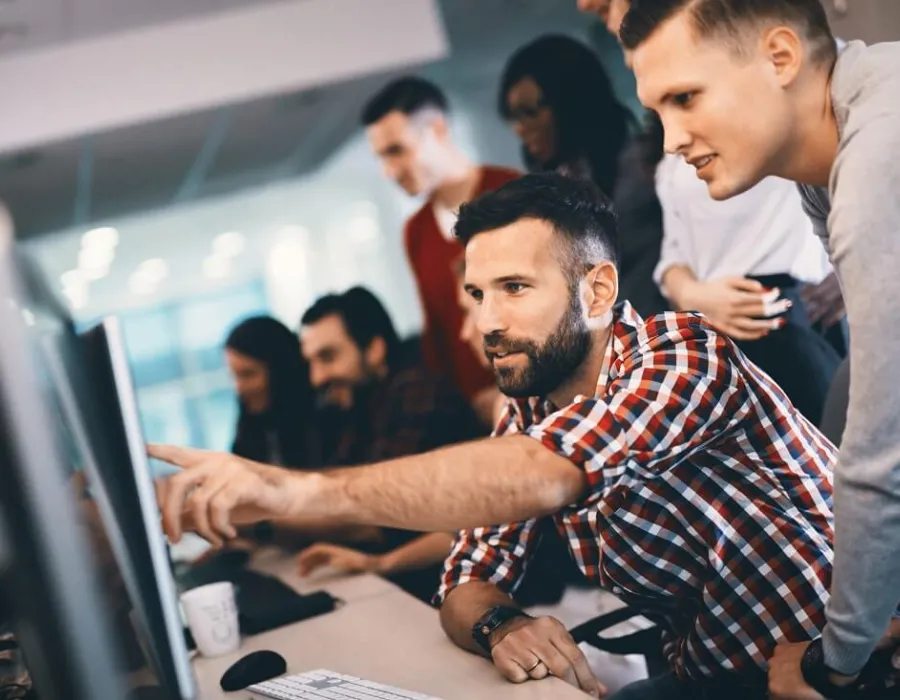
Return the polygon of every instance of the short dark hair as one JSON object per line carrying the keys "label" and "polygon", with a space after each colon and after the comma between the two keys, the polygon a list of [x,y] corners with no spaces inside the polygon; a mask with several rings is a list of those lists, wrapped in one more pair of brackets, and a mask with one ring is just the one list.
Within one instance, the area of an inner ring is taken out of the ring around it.
{"label": "short dark hair", "polygon": [[448,110],[448,103],[445,95],[436,85],[424,79],[414,76],[405,76],[392,81],[371,98],[362,112],[361,121],[364,126],[368,126],[378,121],[391,112],[398,111],[407,115],[413,114],[425,108],[433,108],[445,114]]}
{"label": "short dark hair", "polygon": [[772,21],[786,24],[798,29],[814,47],[813,59],[818,62],[831,62],[835,59],[837,51],[836,43],[830,28],[826,12],[820,0],[631,0],[631,6],[624,18],[620,31],[620,40],[626,49],[633,50],[647,40],[659,26],[682,10],[689,10],[696,30],[701,37],[719,35],[729,40],[737,51],[741,51],[745,46],[743,29],[748,25]]}
{"label": "short dark hair", "polygon": [[360,350],[366,350],[374,339],[380,337],[384,340],[387,347],[387,365],[392,366],[398,358],[401,346],[401,342],[389,314],[379,299],[370,290],[357,285],[341,294],[328,294],[318,299],[302,316],[301,326],[308,326],[316,323],[329,316],[335,315],[341,318],[348,334]]}
{"label": "short dark hair", "polygon": [[561,262],[568,278],[574,285],[594,264],[606,259],[616,265],[618,256],[616,215],[611,201],[592,181],[551,172],[530,174],[509,183],[494,192],[487,193],[461,207],[455,229],[456,237],[466,246],[476,235],[510,225],[520,220],[531,218],[547,222],[552,226],[563,244]]}

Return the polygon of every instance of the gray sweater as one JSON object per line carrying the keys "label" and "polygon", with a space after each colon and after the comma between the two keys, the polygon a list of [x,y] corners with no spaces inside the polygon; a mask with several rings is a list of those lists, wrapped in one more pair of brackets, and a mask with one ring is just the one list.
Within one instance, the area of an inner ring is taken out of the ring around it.
{"label": "gray sweater", "polygon": [[900,600],[900,49],[900,42],[869,46],[853,41],[841,53],[833,75],[832,98],[839,131],[839,148],[827,189],[800,186],[805,207],[830,254],[843,288],[850,328],[850,398],[847,422],[835,475],[835,549],[834,573],[823,641],[827,665],[838,671],[853,674],[863,666]]}

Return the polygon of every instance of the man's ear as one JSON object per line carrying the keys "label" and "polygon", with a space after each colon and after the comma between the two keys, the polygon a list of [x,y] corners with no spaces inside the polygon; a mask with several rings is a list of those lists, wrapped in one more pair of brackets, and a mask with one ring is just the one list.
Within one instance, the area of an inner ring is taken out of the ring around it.
{"label": "man's ear", "polygon": [[364,353],[364,358],[368,367],[373,368],[380,372],[387,369],[387,345],[384,339],[380,336],[376,336],[369,344]]}
{"label": "man's ear", "polygon": [[794,29],[784,26],[778,26],[766,33],[762,40],[762,48],[768,61],[774,69],[778,82],[782,88],[788,87],[795,82],[804,63],[810,61],[808,54],[810,48],[803,40]]}
{"label": "man's ear", "polygon": [[589,319],[601,319],[606,317],[612,309],[618,299],[618,273],[614,263],[605,261],[594,266],[584,278],[582,286],[586,311]]}
{"label": "man's ear", "polygon": [[446,142],[450,137],[450,129],[448,121],[445,115],[440,113],[437,113],[433,115],[430,125],[437,140],[442,143]]}

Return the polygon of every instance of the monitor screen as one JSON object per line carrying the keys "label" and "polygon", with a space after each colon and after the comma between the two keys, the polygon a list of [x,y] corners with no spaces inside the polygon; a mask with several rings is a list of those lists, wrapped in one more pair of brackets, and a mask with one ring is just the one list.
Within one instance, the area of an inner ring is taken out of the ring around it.
{"label": "monitor screen", "polygon": [[188,700],[196,695],[175,591],[139,426],[127,369],[114,322],[105,323],[79,338],[66,312],[30,267],[26,274],[28,298],[24,313],[35,345],[39,378],[58,427],[59,448],[66,457],[63,467],[95,550],[105,599],[109,602],[130,670],[147,661],[155,682],[167,691],[167,697]]}
{"label": "monitor screen", "polygon": [[115,318],[109,318],[81,335],[90,384],[79,387],[78,392],[91,395],[94,424],[88,428],[97,443],[103,442],[104,455],[96,461],[96,483],[108,505],[108,529],[115,532],[124,545],[119,555],[124,567],[133,574],[132,593],[160,678],[177,696],[185,699],[194,697],[195,689],[172,572],[144,443],[133,386],[120,327]]}

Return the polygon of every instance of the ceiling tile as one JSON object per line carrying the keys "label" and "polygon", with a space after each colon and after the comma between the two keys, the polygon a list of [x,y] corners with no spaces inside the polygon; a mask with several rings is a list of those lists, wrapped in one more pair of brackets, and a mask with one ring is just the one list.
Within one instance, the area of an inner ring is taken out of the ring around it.
{"label": "ceiling tile", "polygon": [[0,56],[21,51],[34,49],[64,41],[67,35],[67,0],[0,0]]}

